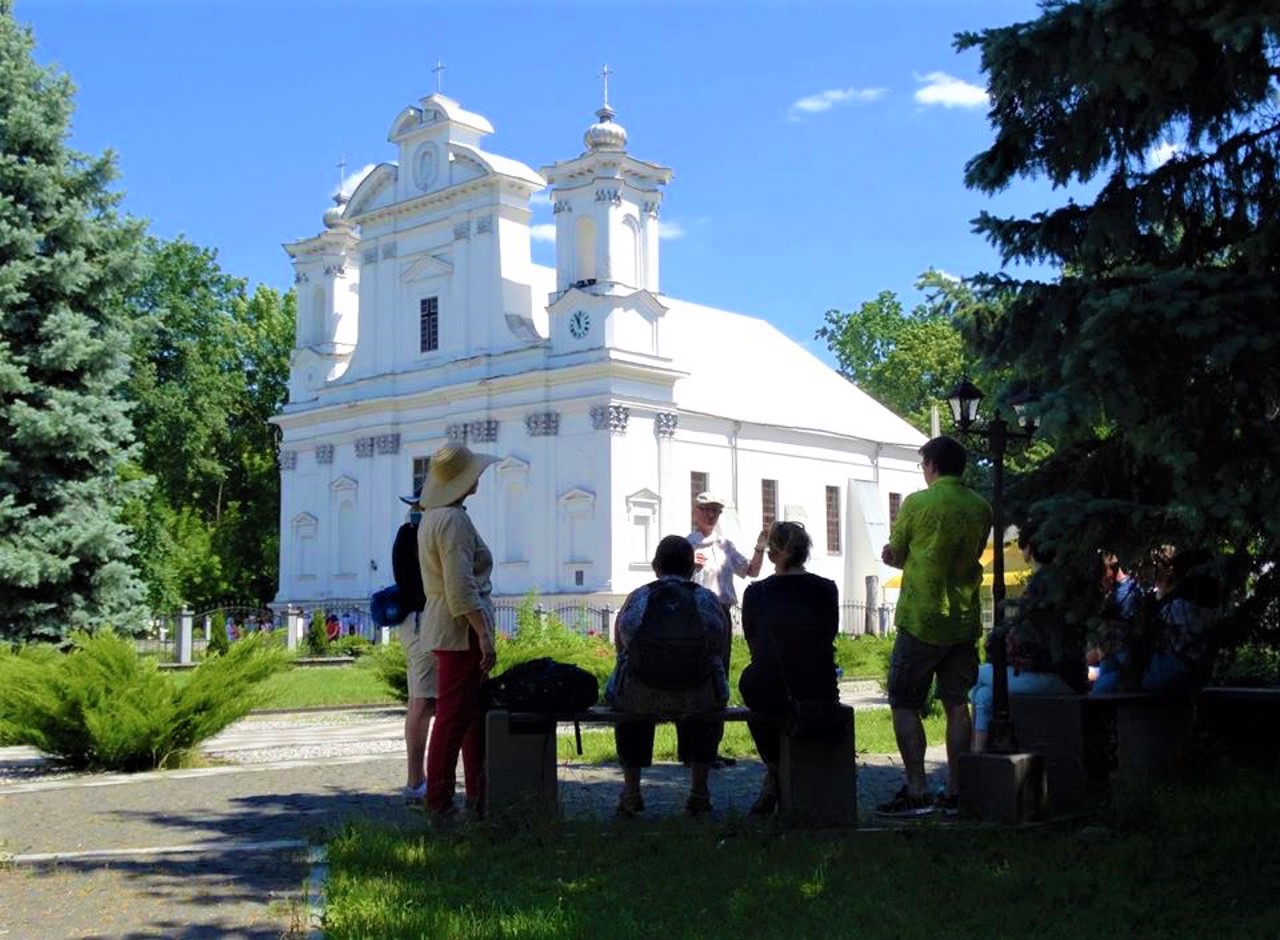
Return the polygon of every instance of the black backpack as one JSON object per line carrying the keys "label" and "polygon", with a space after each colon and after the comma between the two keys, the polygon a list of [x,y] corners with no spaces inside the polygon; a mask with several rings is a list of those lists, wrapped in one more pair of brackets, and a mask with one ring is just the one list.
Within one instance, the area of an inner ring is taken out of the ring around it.
{"label": "black backpack", "polygon": [[658,580],[650,584],[646,608],[640,624],[627,647],[628,672],[646,685],[659,690],[686,690],[699,687],[712,673],[712,658],[718,647],[716,639],[709,635],[696,603],[697,585],[690,581]]}
{"label": "black backpack", "polygon": [[486,680],[483,692],[488,708],[555,714],[565,714],[583,711],[596,704],[599,696],[599,686],[596,677],[586,670],[574,665],[543,657],[514,665],[499,675]]}
{"label": "black backpack", "polygon": [[399,594],[399,606],[403,612],[401,619],[410,612],[421,612],[425,605],[425,595],[419,563],[417,536],[417,526],[410,522],[406,522],[399,527],[393,543],[392,554],[393,577]]}

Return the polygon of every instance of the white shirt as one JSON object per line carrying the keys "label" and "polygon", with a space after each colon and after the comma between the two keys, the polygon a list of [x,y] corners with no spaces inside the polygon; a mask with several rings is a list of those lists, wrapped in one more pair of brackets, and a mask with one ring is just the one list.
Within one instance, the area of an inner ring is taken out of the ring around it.
{"label": "white shirt", "polygon": [[732,541],[713,530],[711,534],[705,536],[696,529],[687,536],[696,554],[701,552],[704,557],[702,567],[694,572],[692,580],[715,594],[722,604],[730,606],[737,604],[734,576],[748,577],[749,559],[736,549]]}

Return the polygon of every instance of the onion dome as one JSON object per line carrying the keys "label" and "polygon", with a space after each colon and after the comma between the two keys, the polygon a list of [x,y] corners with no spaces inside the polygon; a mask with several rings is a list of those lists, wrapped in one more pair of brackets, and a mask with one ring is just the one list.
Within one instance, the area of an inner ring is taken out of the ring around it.
{"label": "onion dome", "polygon": [[333,196],[335,205],[324,212],[322,219],[326,228],[332,230],[343,230],[351,228],[350,223],[345,220],[344,215],[345,206],[348,201],[348,197],[340,191]]}
{"label": "onion dome", "polygon": [[626,151],[627,132],[621,125],[613,121],[615,112],[607,104],[596,112],[599,121],[588,128],[584,135],[584,143],[589,151]]}

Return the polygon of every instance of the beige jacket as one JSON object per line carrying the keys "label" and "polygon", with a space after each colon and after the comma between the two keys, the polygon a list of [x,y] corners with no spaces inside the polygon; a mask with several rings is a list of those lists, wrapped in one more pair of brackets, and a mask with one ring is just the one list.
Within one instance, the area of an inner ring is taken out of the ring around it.
{"label": "beige jacket", "polygon": [[426,510],[418,529],[418,554],[426,600],[420,621],[422,632],[430,650],[464,650],[468,648],[470,628],[465,614],[480,609],[486,611],[488,622],[493,623],[491,572],[494,558],[462,506],[448,506]]}

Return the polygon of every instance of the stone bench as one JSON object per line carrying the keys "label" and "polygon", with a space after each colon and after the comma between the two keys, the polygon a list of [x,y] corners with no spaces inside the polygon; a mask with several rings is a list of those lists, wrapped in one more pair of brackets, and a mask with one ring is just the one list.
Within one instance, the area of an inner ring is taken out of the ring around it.
{"label": "stone bench", "polygon": [[1275,768],[1280,762],[1280,688],[1230,687],[1209,686],[1201,690],[1197,700],[1197,728],[1215,741],[1229,758],[1265,768]]}
{"label": "stone bench", "polygon": [[[491,818],[534,820],[554,818],[559,812],[556,733],[559,724],[615,725],[637,716],[598,706],[583,712],[557,715],[491,710],[486,717],[486,814]],[[783,733],[781,740],[779,783],[780,818],[789,826],[806,828],[857,825],[856,755],[852,708],[845,707],[850,727],[848,737],[835,742],[799,741]],[[706,714],[706,719],[739,722],[755,717],[748,708],[731,707]],[[654,716],[659,723],[673,721],[671,716]]]}

